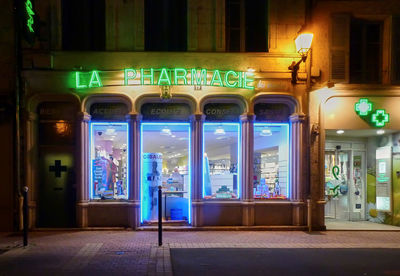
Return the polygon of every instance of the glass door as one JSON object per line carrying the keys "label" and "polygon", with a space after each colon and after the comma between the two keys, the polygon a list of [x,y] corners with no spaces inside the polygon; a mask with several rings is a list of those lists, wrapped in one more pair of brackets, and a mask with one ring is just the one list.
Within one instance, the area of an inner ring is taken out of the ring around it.
{"label": "glass door", "polygon": [[325,208],[325,217],[330,218],[344,220],[350,220],[349,197],[349,192],[351,161],[351,151],[341,151],[338,150],[334,151],[325,151],[325,194],[327,202]]}
{"label": "glass door", "polygon": [[161,122],[157,123],[143,122],[141,126],[141,223],[150,223],[155,222],[158,218],[158,186],[162,186],[162,195],[163,199],[162,208],[162,216],[165,221],[181,221],[190,223],[191,190],[190,167],[190,123],[172,123]]}
{"label": "glass door", "polygon": [[366,194],[367,196],[366,189],[366,167],[365,152],[359,152],[355,151],[353,154],[352,179],[351,184],[349,188],[350,197],[351,215],[351,220],[365,220],[365,212]]}

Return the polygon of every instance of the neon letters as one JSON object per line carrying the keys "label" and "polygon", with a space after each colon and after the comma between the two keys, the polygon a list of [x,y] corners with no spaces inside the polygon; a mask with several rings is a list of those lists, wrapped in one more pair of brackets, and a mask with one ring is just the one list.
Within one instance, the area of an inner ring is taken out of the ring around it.
{"label": "neon letters", "polygon": [[[155,85],[162,86],[181,85],[204,86],[235,88],[254,89],[252,73],[229,70],[230,71],[214,70],[209,70],[202,68],[192,68],[188,69],[184,68],[142,68],[138,69],[126,68],[123,71],[124,76],[121,80],[121,85],[127,86],[132,85]],[[95,70],[94,70],[93,71],[85,72],[75,71],[75,89],[81,89],[99,87],[103,87],[103,84],[101,80],[101,75],[107,73]]]}

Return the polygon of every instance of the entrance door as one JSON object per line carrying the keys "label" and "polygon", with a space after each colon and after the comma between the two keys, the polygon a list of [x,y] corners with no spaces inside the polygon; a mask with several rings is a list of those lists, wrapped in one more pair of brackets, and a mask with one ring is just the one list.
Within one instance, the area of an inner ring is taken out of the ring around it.
{"label": "entrance door", "polygon": [[353,154],[353,158],[352,175],[351,184],[349,188],[350,200],[350,219],[353,221],[361,220],[365,220],[365,213],[366,195],[367,197],[366,188],[366,165],[365,152],[359,152],[355,151]]}
{"label": "entrance door", "polygon": [[38,189],[38,219],[37,223],[39,227],[70,227],[75,225],[75,218],[76,190],[74,167],[75,137],[75,120],[76,108],[72,103],[47,102],[39,105],[38,109],[39,119],[38,131],[39,153],[38,155],[39,181],[36,186]]}
{"label": "entrance door", "polygon": [[73,151],[69,151],[52,149],[41,149],[39,158],[40,162],[39,204],[38,223],[40,227],[70,227],[74,225],[75,217],[75,195],[76,191],[75,186],[74,160]]}
{"label": "entrance door", "polygon": [[350,220],[349,197],[349,186],[351,179],[350,180],[351,152],[349,151],[327,151],[325,154],[325,193],[327,202],[325,208],[325,217],[344,220]]}
{"label": "entrance door", "polygon": [[142,159],[141,168],[141,223],[150,223],[156,221],[158,217],[158,186],[162,186],[162,195],[163,199],[162,210],[162,215],[165,221],[182,221],[190,223],[191,190],[190,169],[190,123],[180,123],[165,122],[161,123],[141,123],[141,155]]}

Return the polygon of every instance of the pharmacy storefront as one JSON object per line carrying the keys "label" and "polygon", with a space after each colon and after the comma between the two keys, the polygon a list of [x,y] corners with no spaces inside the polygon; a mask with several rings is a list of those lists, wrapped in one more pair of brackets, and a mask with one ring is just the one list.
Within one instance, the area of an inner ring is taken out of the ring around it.
{"label": "pharmacy storefront", "polygon": [[325,136],[324,151],[324,190],[326,203],[325,208],[325,222],[344,221],[366,221],[400,226],[400,181],[400,131],[399,127],[400,121],[398,110],[400,102],[399,97],[386,95],[385,90],[378,96],[369,92],[359,93],[359,95],[371,95],[369,96],[357,96],[357,92],[350,96],[332,96],[323,105],[322,111]]}
{"label": "pharmacy storefront", "polygon": [[[301,107],[290,91],[272,92],[265,85],[265,80],[252,70],[206,69],[199,67],[132,67],[112,68],[112,70],[66,70],[44,72],[32,70],[24,72],[28,90],[26,125],[26,181],[30,188],[30,209],[31,227],[126,227],[130,228],[151,227],[158,219],[158,187],[162,188],[162,217],[166,224],[200,227],[211,226],[279,226],[300,229],[305,227],[307,211],[304,196],[306,181],[303,173],[305,161],[304,133],[306,117],[301,111]],[[276,83],[280,90],[288,88]],[[108,68],[104,65],[96,68]]]}

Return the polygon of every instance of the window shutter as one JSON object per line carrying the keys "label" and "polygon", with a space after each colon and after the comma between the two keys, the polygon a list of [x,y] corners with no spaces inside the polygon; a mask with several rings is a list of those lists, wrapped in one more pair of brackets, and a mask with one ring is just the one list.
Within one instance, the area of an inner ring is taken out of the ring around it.
{"label": "window shutter", "polygon": [[392,64],[392,84],[400,84],[400,31],[400,16],[395,14],[392,18],[392,56],[391,60]]}
{"label": "window shutter", "polygon": [[349,82],[349,52],[350,30],[350,14],[333,14],[331,17],[331,26],[330,61],[330,79],[335,82]]}

